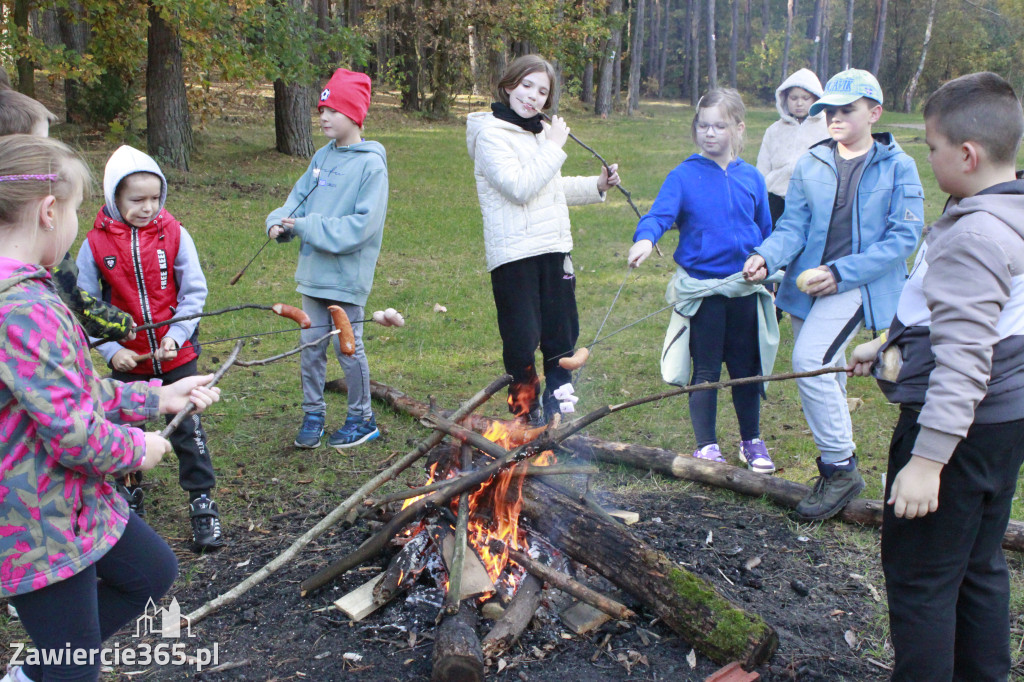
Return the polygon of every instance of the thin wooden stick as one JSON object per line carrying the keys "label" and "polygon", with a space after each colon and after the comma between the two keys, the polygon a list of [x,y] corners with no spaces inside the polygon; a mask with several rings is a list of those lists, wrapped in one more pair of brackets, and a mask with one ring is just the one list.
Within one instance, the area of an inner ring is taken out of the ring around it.
{"label": "thin wooden stick", "polygon": [[[284,552],[227,592],[207,602],[187,616],[192,623],[197,622],[223,606],[232,603],[251,589],[262,582],[297,555],[307,545],[334,525],[365,499],[371,492],[392,479],[422,457],[443,439],[443,434],[435,432],[419,443],[416,447],[390,467],[373,478],[358,489],[317,524],[294,542]],[[461,420],[485,403],[490,397],[510,383],[512,379],[510,375],[504,375],[492,382],[459,407],[453,415],[453,419]]]}
{"label": "thin wooden stick", "polygon": [[304,349],[318,345],[324,340],[332,336],[339,334],[339,330],[335,329],[313,341],[301,345],[289,351],[260,360],[246,361],[237,361],[236,364],[245,367],[265,365],[301,352]]}
{"label": "thin wooden stick", "polygon": [[[461,601],[462,577],[466,554],[469,510],[468,501],[468,490],[460,494],[455,531],[452,560],[449,569],[449,580],[448,591],[445,597],[443,610],[446,615],[451,616],[457,615]],[[464,443],[461,447],[461,469],[468,470],[472,465],[472,448]]]}
{"label": "thin wooden stick", "polygon": [[[525,568],[528,572],[549,583],[558,589],[583,601],[617,619],[623,620],[635,617],[635,613],[624,605],[587,587],[565,574],[536,561],[523,552],[509,548],[508,554],[510,558]],[[492,551],[499,551],[505,543],[497,539],[491,541]]]}
{"label": "thin wooden stick", "polygon": [[[181,411],[179,411],[160,434],[163,438],[168,438],[179,425],[195,411],[196,405],[190,400]],[[226,372],[235,362],[243,344],[238,342],[223,365],[217,370],[212,379],[206,386],[211,388],[216,385]]]}

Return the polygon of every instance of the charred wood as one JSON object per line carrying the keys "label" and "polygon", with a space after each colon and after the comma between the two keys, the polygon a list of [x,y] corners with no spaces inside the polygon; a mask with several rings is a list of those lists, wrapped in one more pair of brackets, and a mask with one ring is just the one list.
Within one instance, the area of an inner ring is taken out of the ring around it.
{"label": "charred wood", "polygon": [[375,586],[373,590],[373,603],[379,606],[385,604],[393,598],[401,591],[412,585],[426,566],[427,552],[429,548],[429,537],[424,533],[418,533],[412,537],[394,557],[383,574],[382,578]]}
{"label": "charred wood", "polygon": [[484,678],[483,657],[480,641],[476,633],[477,614],[475,608],[464,602],[455,616],[447,616],[436,630],[432,658],[432,682],[482,682]]}
{"label": "charred wood", "polygon": [[514,645],[531,621],[541,601],[543,582],[534,575],[528,574],[524,579],[501,617],[494,624],[492,628],[484,638],[482,644],[483,653],[486,658],[492,658],[503,653]]}

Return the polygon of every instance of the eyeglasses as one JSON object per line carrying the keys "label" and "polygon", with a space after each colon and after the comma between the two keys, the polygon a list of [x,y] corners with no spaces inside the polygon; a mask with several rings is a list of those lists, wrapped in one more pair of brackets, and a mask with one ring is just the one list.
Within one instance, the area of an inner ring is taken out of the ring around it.
{"label": "eyeglasses", "polygon": [[710,128],[714,128],[715,131],[719,133],[723,133],[729,129],[730,124],[724,123],[709,124],[701,122],[696,123],[696,129],[701,132],[707,132]]}

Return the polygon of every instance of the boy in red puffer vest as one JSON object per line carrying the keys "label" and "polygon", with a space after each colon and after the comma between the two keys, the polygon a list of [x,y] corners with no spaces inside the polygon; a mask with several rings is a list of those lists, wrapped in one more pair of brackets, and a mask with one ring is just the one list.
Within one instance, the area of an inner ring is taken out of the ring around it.
{"label": "boy in red puffer vest", "polygon": [[[165,321],[201,312],[207,296],[207,286],[193,240],[183,226],[165,209],[167,182],[157,163],[148,155],[129,146],[121,146],[107,161],[103,184],[105,201],[77,256],[79,287],[131,314],[136,326]],[[97,348],[112,369],[114,378],[123,381],[158,379],[167,384],[197,373],[198,319],[180,321],[138,334],[134,339],[102,343]],[[193,551],[200,552],[221,547],[223,543],[217,506],[209,496],[216,482],[206,437],[198,414],[184,421],[169,437],[179,462],[179,480],[183,489],[189,493]],[[138,479],[124,482],[129,503],[139,512],[143,503]]]}

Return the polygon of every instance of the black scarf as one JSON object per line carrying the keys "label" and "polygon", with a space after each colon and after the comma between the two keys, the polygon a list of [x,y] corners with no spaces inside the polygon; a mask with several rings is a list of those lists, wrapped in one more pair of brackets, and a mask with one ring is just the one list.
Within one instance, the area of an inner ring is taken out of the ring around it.
{"label": "black scarf", "polygon": [[493,102],[491,108],[494,116],[499,119],[513,124],[527,131],[535,134],[542,132],[543,128],[542,123],[542,118],[539,113],[533,117],[525,118],[519,115],[509,106],[500,102]]}

